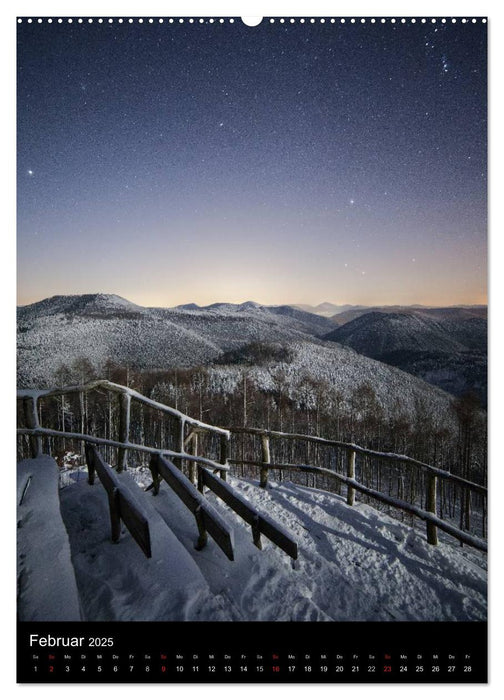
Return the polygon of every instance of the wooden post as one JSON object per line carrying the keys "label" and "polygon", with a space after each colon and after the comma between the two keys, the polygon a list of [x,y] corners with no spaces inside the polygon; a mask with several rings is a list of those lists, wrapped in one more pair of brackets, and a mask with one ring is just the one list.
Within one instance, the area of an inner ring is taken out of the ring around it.
{"label": "wooden post", "polygon": [[[23,408],[26,425],[30,429],[35,429],[39,427],[37,412],[37,401],[36,397],[23,399]],[[42,440],[41,436],[35,436],[31,435],[29,439],[31,456],[34,458],[42,454]]]}
{"label": "wooden post", "polygon": [[202,466],[198,464],[197,467],[197,477],[196,479],[197,487],[200,493],[204,494],[204,487],[203,470]]}
{"label": "wooden post", "polygon": [[204,494],[204,484],[203,469],[199,467],[197,475],[197,487],[200,493]]}
{"label": "wooden post", "polygon": [[[435,514],[437,513],[437,509],[436,505],[437,501],[436,493],[437,489],[437,476],[433,474],[428,474],[427,495],[427,511]],[[428,521],[426,525],[427,531],[427,540],[429,544],[436,545],[438,544],[437,528],[435,524]]]}
{"label": "wooden post", "polygon": [[258,549],[262,550],[261,534],[259,526],[259,516],[255,515],[251,524],[253,539],[253,543]]}
{"label": "wooden post", "polygon": [[177,447],[177,451],[181,452],[182,454],[185,450],[184,445],[185,422],[183,418],[180,418],[179,430],[179,434]]}
{"label": "wooden post", "polygon": [[155,496],[159,494],[160,483],[161,479],[157,465],[159,459],[159,455],[152,455],[149,464],[149,468],[151,472],[152,479],[152,483],[149,489],[152,487]]}
{"label": "wooden post", "polygon": [[88,483],[93,486],[95,479],[95,470],[93,450],[89,444],[85,443],[84,447],[85,451],[86,461],[88,468]]}
{"label": "wooden post", "polygon": [[[178,420],[178,424],[175,429],[174,442],[174,451],[181,453],[185,453],[185,444],[184,446],[185,439],[184,435],[185,429],[185,421],[181,416]],[[177,457],[173,457],[172,461],[175,466],[182,471],[183,463],[182,459]]]}
{"label": "wooden post", "polygon": [[[347,452],[347,474],[348,478],[355,479],[355,472],[356,452],[352,450]],[[353,506],[355,502],[355,489],[349,485],[347,488],[347,505]]]}
{"label": "wooden post", "polygon": [[[85,417],[84,398],[84,394],[81,390],[78,394],[79,403],[80,417],[80,433],[83,434],[86,432],[85,425]],[[80,451],[82,456],[83,450],[83,443],[81,440],[80,445]]]}
{"label": "wooden post", "polygon": [[[227,466],[228,465],[230,436],[223,433],[220,438],[220,463]],[[227,478],[227,472],[224,470],[220,470],[220,476],[225,482]]]}
{"label": "wooden post", "polygon": [[[198,465],[196,462],[190,461],[189,464],[189,478],[191,482],[195,485],[197,485]],[[198,434],[194,432],[192,439],[192,453],[194,456],[198,456]]]}
{"label": "wooden post", "polygon": [[483,538],[486,538],[486,533],[487,511],[486,498],[487,497],[483,496],[482,501],[482,534]]}
{"label": "wooden post", "polygon": [[[269,435],[261,435],[262,451],[262,459],[263,465],[269,464],[271,460],[269,439]],[[260,487],[265,488],[267,487],[268,477],[268,466],[262,466],[260,470]]]}
{"label": "wooden post", "polygon": [[198,552],[203,549],[207,543],[208,539],[208,534],[205,525],[204,519],[204,515],[201,508],[200,504],[196,509],[194,514],[196,519],[199,535],[199,537],[195,548]]}
{"label": "wooden post", "polygon": [[470,531],[471,507],[471,492],[469,488],[465,489],[464,508],[464,526],[467,531]]}
{"label": "wooden post", "polygon": [[[129,443],[130,416],[131,397],[128,393],[121,393],[120,397],[119,424],[119,442],[125,443]],[[117,471],[121,472],[127,467],[127,449],[124,447],[118,447],[118,456]]]}
{"label": "wooden post", "polygon": [[119,492],[116,486],[112,492],[108,492],[109,507],[110,511],[111,533],[111,538],[113,543],[117,543],[119,541],[121,529],[120,522],[119,497]]}

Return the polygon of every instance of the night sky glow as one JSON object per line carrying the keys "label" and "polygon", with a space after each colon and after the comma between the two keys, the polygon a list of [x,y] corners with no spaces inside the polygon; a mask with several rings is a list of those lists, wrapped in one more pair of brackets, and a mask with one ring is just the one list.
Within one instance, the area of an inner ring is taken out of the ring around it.
{"label": "night sky glow", "polygon": [[261,303],[430,304],[486,303],[486,25],[482,23],[375,23],[263,23],[254,28],[235,23],[117,23],[88,23],[18,24],[18,303],[25,304],[56,294],[108,292],[148,306],[254,300]]}

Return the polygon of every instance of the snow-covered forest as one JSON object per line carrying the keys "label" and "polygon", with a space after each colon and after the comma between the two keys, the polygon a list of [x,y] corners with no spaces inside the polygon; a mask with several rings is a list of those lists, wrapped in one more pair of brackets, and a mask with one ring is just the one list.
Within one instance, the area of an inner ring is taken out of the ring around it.
{"label": "snow-covered forest", "polygon": [[[129,386],[144,395],[212,425],[240,428],[247,427],[314,436],[361,445],[375,451],[403,454],[485,486],[487,453],[485,415],[481,410],[477,398],[471,395],[450,398],[439,390],[418,391],[416,380],[402,381],[402,371],[384,368],[387,380],[396,373],[396,383],[380,381],[380,362],[372,381],[365,382],[352,363],[336,367],[337,376],[354,378],[356,383],[331,381],[331,368],[323,354],[306,356],[306,348],[254,344],[246,348],[250,356],[245,362],[163,371],[136,371],[108,362],[105,371],[108,379]],[[71,396],[43,399],[40,404],[41,423],[54,429],[112,437],[118,433],[118,404],[97,391],[91,391],[80,397]],[[358,475],[363,484],[422,505],[425,501],[427,484],[422,474],[367,457],[357,460]],[[483,501],[476,496],[469,498],[459,487],[447,484],[439,493],[441,513],[468,530],[475,528],[479,536],[486,536],[487,513]],[[345,453],[297,441],[276,440],[272,444],[273,457],[277,463],[310,464],[345,471]],[[173,428],[153,409],[133,403],[131,442],[173,449]],[[245,463],[236,467],[239,476],[254,477],[258,471],[244,462],[258,460],[257,438],[237,433],[231,441],[231,456]],[[95,380],[99,375],[89,361],[79,360],[71,368],[62,368],[58,374],[58,386]],[[62,465],[66,451],[80,452],[80,445],[58,439],[51,448]],[[130,458],[135,466],[145,465],[145,457],[133,453]],[[289,478],[305,483],[310,477],[290,474]],[[321,369],[318,380],[314,380],[313,371],[318,369],[317,361]],[[311,367],[312,375],[304,374],[302,368]],[[113,463],[114,457],[110,449],[108,457]]]}

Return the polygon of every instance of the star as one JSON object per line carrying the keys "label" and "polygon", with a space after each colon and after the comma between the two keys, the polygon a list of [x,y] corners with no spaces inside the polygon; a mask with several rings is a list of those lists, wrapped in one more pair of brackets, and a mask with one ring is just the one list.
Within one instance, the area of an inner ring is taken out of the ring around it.
{"label": "star", "polygon": [[[368,294],[371,304],[383,293],[390,303],[406,299],[414,271],[407,265],[409,248],[422,238],[426,251],[415,268],[432,255],[438,255],[439,287],[431,283],[424,299],[470,293],[469,282],[458,282],[471,269],[475,250],[484,257],[483,212],[486,188],[485,114],[486,27],[412,27],[405,42],[389,35],[389,22],[348,32],[340,29],[337,41],[327,38],[328,23],[303,30],[296,20],[280,38],[273,35],[282,28],[276,20],[265,36],[263,31],[225,32],[222,43],[215,41],[215,30],[191,32],[188,20],[178,30],[99,28],[96,21],[93,44],[75,51],[76,22],[67,31],[45,32],[33,42],[26,22],[20,25],[20,126],[18,178],[22,196],[22,234],[33,240],[34,231],[56,249],[64,231],[75,230],[76,246],[78,222],[90,251],[110,223],[112,238],[120,233],[133,244],[124,247],[124,260],[133,267],[138,237],[135,230],[146,225],[144,212],[148,212],[149,228],[158,248],[186,236],[192,242],[204,227],[209,264],[203,255],[198,260],[206,274],[213,256],[245,216],[244,248],[253,260],[269,231],[279,231],[278,241],[271,236],[271,255],[277,254],[289,270],[283,252],[287,246],[308,258],[303,276],[307,297],[330,292],[330,274],[327,277],[316,270],[321,265],[343,265],[348,302]],[[469,241],[447,273],[440,274],[452,250],[452,231],[463,231]],[[273,282],[263,286],[252,275],[249,294],[265,297],[278,294]],[[85,216],[85,208],[67,206],[81,190],[96,215]],[[41,173],[33,187],[26,181],[36,175],[29,165],[22,178],[21,165],[35,157]],[[71,56],[66,68],[56,71],[47,56]],[[45,147],[49,127],[58,115],[58,140]],[[229,295],[237,294],[250,280],[229,281]],[[316,230],[318,254],[311,253],[307,231]],[[101,51],[101,31],[113,32],[106,53]],[[446,207],[438,202],[451,202],[457,218],[447,223]],[[470,284],[482,289],[483,275],[470,277]],[[229,254],[239,260],[244,254],[236,245]],[[30,265],[30,249],[22,250],[23,264]],[[354,100],[357,81],[366,98]],[[68,293],[73,291],[75,282],[68,271]],[[106,144],[95,138],[95,133],[107,133]],[[446,244],[436,232],[448,228]],[[361,202],[347,191],[355,185]],[[110,196],[102,194],[105,183],[110,183]],[[323,254],[337,243],[326,263]],[[249,238],[258,238],[258,246],[249,246]],[[429,210],[426,223],[418,212]],[[163,223],[173,215],[173,227]],[[391,192],[379,188],[390,182]],[[373,32],[372,42],[362,38]]]}

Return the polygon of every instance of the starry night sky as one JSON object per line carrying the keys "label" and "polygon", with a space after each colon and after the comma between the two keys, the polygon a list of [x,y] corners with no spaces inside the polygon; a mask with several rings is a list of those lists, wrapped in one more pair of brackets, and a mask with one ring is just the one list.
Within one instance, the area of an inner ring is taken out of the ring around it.
{"label": "starry night sky", "polygon": [[486,24],[439,23],[393,24],[267,23],[249,29],[237,19],[234,24],[104,23],[18,24],[18,302],[23,305],[51,295],[97,292],[116,293],[142,305],[254,301],[265,303],[439,304],[486,303]]}

